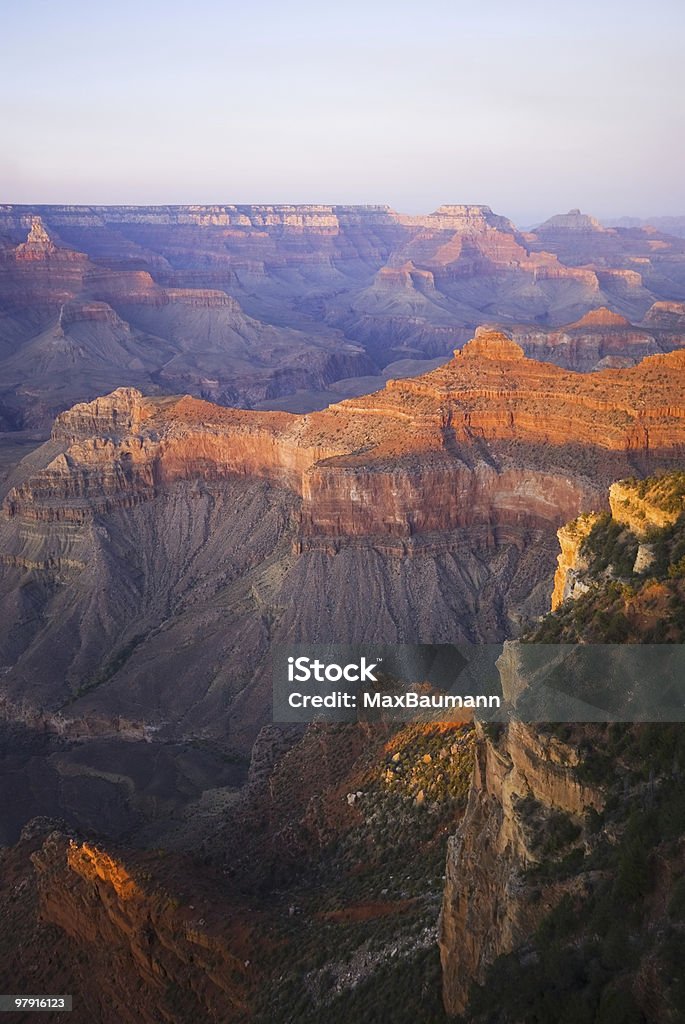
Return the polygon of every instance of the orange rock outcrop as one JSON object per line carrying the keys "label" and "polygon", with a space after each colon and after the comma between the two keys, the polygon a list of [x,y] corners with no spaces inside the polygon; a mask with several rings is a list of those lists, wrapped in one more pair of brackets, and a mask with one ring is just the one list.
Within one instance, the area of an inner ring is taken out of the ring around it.
{"label": "orange rock outcrop", "polygon": [[[401,537],[481,522],[496,528],[528,518],[557,525],[579,513],[608,477],[625,475],[627,457],[642,459],[646,465],[668,464],[682,456],[685,446],[685,351],[650,357],[634,368],[585,376],[526,359],[520,347],[503,334],[482,330],[448,364],[420,378],[390,381],[384,390],[362,398],[351,399],[309,415],[227,409],[193,398],[144,398],[136,389],[121,389],[94,402],[77,405],[57,418],[52,435],[60,450],[45,468],[18,484],[5,499],[5,514],[33,519],[62,519],[80,522],[98,512],[139,504],[178,479],[217,479],[232,475],[265,477],[301,496],[303,536],[381,534]],[[606,468],[591,477],[594,463]]]}

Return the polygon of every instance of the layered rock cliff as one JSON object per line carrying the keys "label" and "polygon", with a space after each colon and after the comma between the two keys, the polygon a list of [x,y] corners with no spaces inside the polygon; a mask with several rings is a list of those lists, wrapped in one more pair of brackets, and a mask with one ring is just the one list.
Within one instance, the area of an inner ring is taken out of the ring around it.
{"label": "layered rock cliff", "polygon": [[[525,359],[521,348],[502,334],[482,331],[445,366],[421,378],[389,382],[385,390],[367,398],[344,401],[324,412],[304,416],[224,410],[193,399],[146,399],[137,391],[122,388],[108,398],[74,408],[57,419],[51,439],[64,449],[40,472],[9,492],[4,507],[9,518],[83,520],[97,512],[138,504],[178,480],[218,480],[232,475],[264,477],[293,491],[303,500],[302,535],[349,536],[376,534],[404,537],[481,523],[495,530],[520,521],[557,522],[599,495],[596,488],[630,462],[665,464],[680,457],[685,441],[685,393],[682,382],[683,352],[651,357],[625,373],[606,371],[588,378]],[[578,473],[575,453],[578,445],[598,452],[589,469]]]}
{"label": "layered rock cliff", "polygon": [[[465,1012],[472,986],[484,982],[487,970],[497,958],[526,942],[541,921],[561,899],[567,887],[552,884],[533,895],[534,886],[526,874],[549,858],[564,856],[579,843],[586,810],[602,808],[605,798],[601,789],[583,783],[576,772],[580,761],[576,746],[542,734],[534,727],[518,722],[509,726],[477,727],[476,758],[465,819],[448,845],[446,877],[439,938],[443,971],[443,995],[446,1009],[453,1015]],[[552,841],[556,830],[562,834],[556,849],[545,848],[546,839]]]}
{"label": "layered rock cliff", "polygon": [[[589,310],[605,306],[637,323],[655,302],[682,303],[680,281],[685,245],[649,229],[578,231],[562,222],[526,235],[484,205],[447,205],[426,216],[408,217],[383,207],[289,206],[87,207],[0,207],[0,308],[4,313],[0,330],[0,414],[16,426],[45,424],[55,411],[122,384],[150,392],[182,390],[229,405],[274,402],[290,394],[294,411],[323,407],[331,401],[330,385],[340,379],[361,378],[357,391],[374,391],[373,377],[393,362],[445,356],[480,323],[532,324],[529,351],[585,371],[604,359],[632,359],[674,346],[668,328],[658,326],[620,330],[594,325],[576,327],[568,344],[565,338],[536,339],[553,325],[574,323]],[[91,318],[88,333],[59,318],[63,303],[108,302],[128,333],[114,339]],[[590,362],[593,347],[607,350]],[[66,332],[56,344],[55,329]],[[582,331],[589,337],[583,353]]]}
{"label": "layered rock cliff", "polygon": [[0,306],[11,316],[24,310],[44,316],[82,290],[85,281],[93,266],[85,254],[54,244],[40,216],[30,216],[26,239],[14,247],[0,248]]}
{"label": "layered rock cliff", "polygon": [[557,532],[560,548],[550,610],[555,611],[564,601],[577,595],[588,588],[581,578],[589,566],[589,561],[583,556],[583,546],[599,519],[597,513],[587,513],[560,528]]}
{"label": "layered rock cliff", "polygon": [[650,325],[647,318],[643,326],[634,326],[627,318],[604,307],[600,307],[587,313],[577,321],[562,327],[548,328],[530,325],[518,325],[508,328],[508,332],[522,347],[529,357],[551,362],[572,370],[583,372],[634,365],[646,356],[683,347],[685,334],[674,322],[669,329]]}
{"label": "layered rock cliff", "polygon": [[333,329],[302,330],[303,325],[271,324],[247,314],[236,298],[224,290],[231,285],[233,270],[211,270],[200,279],[192,267],[175,272],[166,260],[138,248],[129,260],[92,246],[88,255],[68,247],[61,235],[55,242],[40,215],[18,217],[18,229],[28,221],[28,240],[0,249],[0,308],[4,313],[0,336],[0,360],[4,382],[0,389],[0,408],[20,426],[40,426],[58,410],[120,383],[136,385],[150,392],[185,390],[226,403],[247,405],[304,389],[323,389],[337,379],[371,373],[376,368],[362,349]]}
{"label": "layered rock cliff", "polygon": [[[491,1020],[496,1007],[499,1020],[513,1022],[544,1012],[552,988],[578,1018],[596,1021],[619,1019],[679,1021],[682,1001],[670,967],[670,946],[679,942],[683,913],[677,881],[682,872],[683,817],[680,761],[685,733],[681,724],[524,724],[515,718],[508,724],[478,723],[475,764],[466,815],[449,846],[440,933],[444,1001],[448,1012],[476,1022]],[[683,473],[673,472],[642,481],[625,480],[612,486],[611,515],[585,515],[558,531],[561,545],[552,614],[525,638],[542,643],[681,643],[685,630]],[[535,684],[526,667],[527,644],[509,643],[499,663],[503,692],[513,709]],[[645,565],[635,555],[645,522],[649,522],[651,558]],[[592,700],[600,681],[584,677],[574,695]],[[644,686],[649,660],[642,660],[640,684]],[[654,687],[663,687],[663,678],[655,674]]]}
{"label": "layered rock cliff", "polygon": [[626,528],[641,540],[675,525],[685,510],[685,490],[682,474],[671,474],[641,482],[634,480],[618,481],[610,487],[609,498],[611,515],[614,522]]}
{"label": "layered rock cliff", "polygon": [[191,859],[151,852],[106,850],[100,843],[77,838],[47,819],[36,820],[25,830],[17,847],[3,855],[4,883],[0,888],[0,909],[5,927],[12,919],[16,929],[10,944],[4,935],[3,980],[12,972],[19,988],[30,989],[32,976],[73,994],[72,1018],[81,1023],[93,1020],[153,1023],[162,1019],[179,1023],[199,1016],[212,1021],[244,1022],[252,1018],[257,975],[251,965],[260,946],[258,911],[247,912],[233,893],[210,887]]}
{"label": "layered rock cliff", "polygon": [[[446,365],[420,378],[390,382],[384,391],[305,416],[227,409],[192,398],[147,398],[127,388],[59,415],[50,441],[15,471],[2,510],[0,595],[8,627],[0,643],[7,713],[65,736],[149,737],[159,730],[176,739],[199,731],[244,754],[269,715],[269,649],[276,642],[344,642],[351,637],[401,641],[498,640],[516,633],[522,620],[547,608],[558,526],[582,512],[606,506],[606,486],[614,479],[681,459],[684,423],[682,353],[655,356],[626,371],[604,371],[588,377],[524,359],[521,349],[504,335],[483,331]],[[155,687],[149,686],[149,664],[155,663]]]}

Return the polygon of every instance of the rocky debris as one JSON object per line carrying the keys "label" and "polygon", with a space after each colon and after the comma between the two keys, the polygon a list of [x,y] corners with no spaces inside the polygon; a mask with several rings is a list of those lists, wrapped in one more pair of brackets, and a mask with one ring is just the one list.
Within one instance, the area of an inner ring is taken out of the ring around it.
{"label": "rocky debris", "polygon": [[320,969],[310,972],[305,978],[305,984],[315,1004],[324,1005],[347,990],[353,989],[374,975],[379,969],[395,959],[401,961],[416,955],[417,952],[434,946],[437,938],[437,929],[433,926],[426,926],[415,936],[399,935],[391,939],[382,949],[371,949],[360,947],[348,962],[330,962]]}

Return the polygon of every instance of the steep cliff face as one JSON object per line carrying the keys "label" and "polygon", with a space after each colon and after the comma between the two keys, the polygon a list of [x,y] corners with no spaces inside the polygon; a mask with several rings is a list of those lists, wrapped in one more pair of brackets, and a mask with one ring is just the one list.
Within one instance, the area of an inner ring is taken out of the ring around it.
{"label": "steep cliff face", "polygon": [[587,584],[580,579],[590,563],[582,553],[583,546],[599,519],[598,514],[586,513],[575,520],[561,527],[557,532],[560,548],[550,610],[555,611],[566,599],[574,597],[587,590]]}
{"label": "steep cliff face", "polygon": [[[527,1019],[558,1019],[560,1005],[565,1019],[597,1022],[621,1020],[679,1022],[682,1018],[682,991],[677,967],[685,909],[682,902],[683,840],[681,779],[671,762],[683,754],[683,726],[662,724],[651,726],[566,729],[564,747],[581,745],[586,763],[555,763],[560,777],[555,799],[543,791],[537,799],[526,775],[523,794],[511,803],[507,785],[522,780],[511,764],[521,741],[507,734],[496,743],[480,741],[475,776],[479,788],[472,791],[465,819],[450,846],[441,931],[445,1007],[449,1013],[478,1024],[497,1019],[510,1024]],[[595,782],[577,785],[578,775]]]}
{"label": "steep cliff face", "polygon": [[18,846],[2,855],[7,884],[0,887],[0,911],[5,926],[15,917],[17,930],[10,945],[4,935],[3,978],[9,980],[9,972],[26,987],[36,975],[73,994],[72,1018],[81,1023],[96,1019],[104,1024],[167,1021],[184,1022],[199,1017],[212,1021],[242,1022],[251,1019],[257,976],[251,965],[262,941],[257,936],[260,914],[253,909],[249,915],[232,893],[213,887],[211,902],[208,897],[210,888],[190,859],[128,850],[121,854],[70,836],[45,820],[38,820],[26,829]]}
{"label": "steep cliff face", "polygon": [[[680,1021],[683,997],[671,971],[671,948],[679,948],[683,911],[678,879],[682,877],[683,823],[680,761],[685,734],[682,725],[568,724],[527,725],[514,720],[507,725],[477,724],[475,763],[466,815],[449,845],[440,932],[444,1000],[447,1011],[480,1022],[496,1018],[507,1023],[549,1013],[549,991],[555,990],[573,1018],[599,1022],[617,1019]],[[586,515],[562,528],[553,613],[525,638],[542,643],[681,643],[685,631],[683,473],[673,472],[642,481],[624,480],[612,486],[611,515]],[[522,666],[525,643],[509,643],[499,663],[503,692],[513,707],[532,683]],[[646,522],[650,531],[649,561],[635,557]],[[598,683],[582,678],[589,700]]]}
{"label": "steep cliff face", "polygon": [[[52,436],[64,449],[46,468],[9,492],[4,505],[6,516],[83,521],[97,511],[132,506],[176,481],[197,478],[215,480],[236,475],[266,478],[295,492],[303,500],[302,531],[305,536],[411,535],[481,523],[495,529],[525,521],[542,524],[566,518],[600,495],[596,489],[629,465],[628,456],[649,465],[677,459],[685,443],[684,352],[647,358],[632,372],[606,371],[588,378],[525,359],[521,348],[502,334],[482,331],[445,366],[419,379],[389,382],[385,390],[369,397],[344,401],[324,412],[298,417],[280,413],[248,413],[216,407],[193,399],[146,399],[132,389],[121,389],[108,398],[77,407],[58,418]],[[596,450],[596,466],[576,475],[575,445]],[[545,469],[539,468],[536,451],[545,448]]]}
{"label": "steep cliff face", "polygon": [[[141,742],[157,738],[179,742],[198,735],[243,757],[270,714],[269,651],[274,643],[371,641],[404,642],[494,641],[516,634],[522,620],[546,610],[560,522],[604,505],[607,483],[637,468],[669,465],[683,448],[683,378],[679,353],[651,358],[635,369],[582,376],[525,359],[519,347],[505,336],[483,332],[449,364],[419,379],[391,382],[384,391],[305,416],[221,408],[193,398],[146,398],[134,389],[123,389],[58,416],[51,440],[15,471],[0,517],[0,600],[6,628],[0,642],[5,714],[71,742],[81,739]],[[136,814],[141,805],[135,780],[128,795],[111,779],[112,801]],[[93,757],[82,778],[98,778],[99,753]],[[74,809],[68,786],[63,786],[65,815]]]}
{"label": "steep cliff face", "polygon": [[685,510],[685,482],[682,478],[682,474],[676,474],[641,482],[634,480],[616,482],[611,487],[609,493],[609,501],[612,518],[614,522],[626,528],[641,540],[675,525]]}
{"label": "steep cliff face", "polygon": [[[368,221],[381,224],[393,221],[394,217],[388,206],[332,206],[323,204],[297,205],[275,204],[271,205],[203,205],[146,207],[126,206],[103,206],[55,205],[42,207],[51,222],[60,227],[93,227],[132,224],[168,226],[173,225],[205,227],[282,227],[298,230],[307,229],[324,233],[339,230],[341,223],[347,225]],[[0,214],[4,228],[22,231],[30,222],[33,208],[14,206],[0,206]]]}
{"label": "steep cliff face", "polygon": [[505,727],[492,726],[488,736],[480,725],[477,729],[476,759],[467,809],[463,823],[449,844],[439,939],[443,969],[443,993],[446,1009],[454,1015],[465,1011],[472,984],[483,982],[488,968],[496,958],[523,943],[563,895],[564,887],[552,884],[540,890],[525,874],[546,858],[543,836],[551,837],[561,822],[573,840],[561,841],[555,855],[567,854],[581,834],[584,813],[589,808],[601,809],[605,798],[600,789],[583,784],[575,773],[579,763],[578,749],[552,736],[543,736],[533,727],[518,723]]}

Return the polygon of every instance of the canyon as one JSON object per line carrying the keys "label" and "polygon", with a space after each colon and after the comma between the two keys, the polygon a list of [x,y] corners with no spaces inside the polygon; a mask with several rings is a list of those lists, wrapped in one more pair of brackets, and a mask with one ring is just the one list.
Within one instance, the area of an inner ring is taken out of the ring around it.
{"label": "canyon", "polygon": [[24,819],[54,807],[75,827],[93,828],[104,804],[112,836],[162,827],[165,815],[201,805],[204,790],[218,787],[227,797],[243,784],[253,742],[270,717],[271,687],[269,653],[274,644],[300,642],[497,642],[515,634],[549,606],[557,548],[556,529],[580,513],[607,509],[607,488],[616,479],[682,465],[685,436],[685,391],[682,350],[649,356],[635,367],[581,374],[526,358],[520,346],[502,333],[482,328],[448,363],[420,377],[389,381],[382,391],[305,414],[224,408],[190,396],[157,398],[126,387],[58,415],[49,440],[16,465],[3,483],[0,519],[0,605],[5,625],[0,643],[3,721],[11,739],[8,767],[22,796],[6,808],[6,836],[14,839]]}
{"label": "canyon", "polygon": [[[74,1020],[274,1021],[285,1005],[305,1024],[332,1024],[393,1003],[398,1022],[428,1009],[437,1023],[447,1014],[488,1021],[488,986],[516,1004],[516,979],[551,968],[540,928],[569,928],[563,909],[593,902],[614,869],[622,878],[632,865],[630,803],[674,821],[680,739],[583,727],[459,722],[422,727],[382,722],[300,729],[272,723],[270,653],[276,644],[507,642],[500,666],[503,690],[514,706],[526,687],[525,642],[679,642],[682,621],[682,467],[685,456],[685,240],[648,225],[606,226],[576,209],[525,232],[484,206],[459,205],[411,218],[383,206],[0,207],[0,862],[1,953],[13,979],[80,994]],[[639,890],[657,943],[670,927],[662,911],[681,871],[682,841],[663,823],[663,844],[647,854],[659,868],[656,896]],[[661,994],[647,958],[637,979],[617,985],[620,995],[673,1021],[670,981]],[[615,778],[601,756],[604,745],[615,754]]]}
{"label": "canyon", "polygon": [[0,427],[6,430],[47,430],[57,412],[120,386],[136,387],[149,395],[184,392],[229,406],[280,408],[301,413],[380,388],[388,378],[421,373],[446,357],[484,322],[510,329],[528,354],[578,370],[633,364],[645,355],[681,347],[685,333],[681,316],[671,314],[685,302],[685,241],[651,227],[607,228],[578,211],[553,219],[526,233],[485,206],[447,205],[426,216],[405,216],[386,207],[296,206],[119,207],[2,205],[0,215]]}
{"label": "canyon", "polygon": [[[264,1021],[292,1017],[313,1024],[391,1012],[402,1021],[459,1019],[485,1024],[495,1011],[508,1023],[532,1011],[552,1021],[562,999],[566,1013],[597,1021],[638,1018],[678,1022],[683,999],[673,958],[681,947],[683,870],[681,758],[683,747],[682,725],[527,724],[514,718],[508,723],[312,725],[304,731],[265,727],[254,746],[248,784],[196,846],[168,832],[162,849],[91,839],[55,819],[39,818],[24,828],[17,844],[1,851],[0,914],[13,928],[7,963],[12,976],[78,992],[74,1020],[170,1020],[184,1024],[201,1014],[211,1021]],[[682,592],[682,515],[685,487],[682,471],[613,485],[611,503],[626,530],[650,513],[652,544],[667,543],[670,556],[650,580],[637,570],[627,572],[637,592],[665,579]],[[514,708],[535,684],[530,671],[528,638],[508,642],[498,664],[504,698]],[[596,573],[593,550],[580,543],[575,561],[565,544],[563,564],[592,586],[596,604],[612,593],[614,579]],[[440,949],[445,1014],[437,999],[436,941]],[[559,537],[589,534],[585,525],[561,527]],[[577,601],[571,595],[563,603],[566,615]]]}

